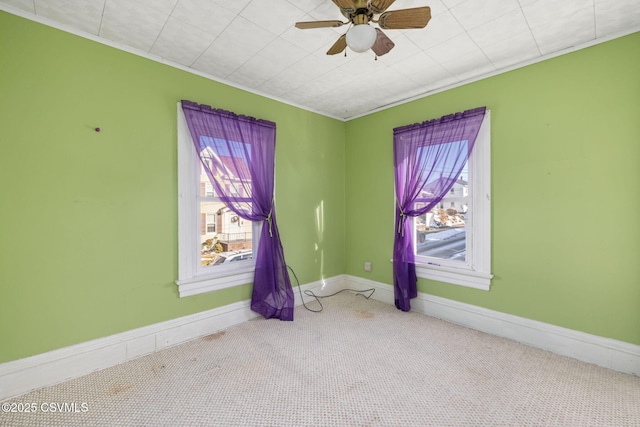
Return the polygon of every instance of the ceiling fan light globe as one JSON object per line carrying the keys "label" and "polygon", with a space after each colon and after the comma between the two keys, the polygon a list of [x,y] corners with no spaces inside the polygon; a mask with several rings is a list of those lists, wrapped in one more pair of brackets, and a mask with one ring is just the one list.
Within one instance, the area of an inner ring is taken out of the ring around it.
{"label": "ceiling fan light globe", "polygon": [[364,52],[370,49],[375,43],[377,35],[375,29],[368,24],[359,24],[350,28],[346,34],[346,42],[350,49],[356,52]]}

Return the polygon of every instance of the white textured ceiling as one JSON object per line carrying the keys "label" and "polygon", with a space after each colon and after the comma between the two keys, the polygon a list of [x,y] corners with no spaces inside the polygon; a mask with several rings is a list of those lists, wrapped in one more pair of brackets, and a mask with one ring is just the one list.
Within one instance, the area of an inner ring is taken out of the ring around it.
{"label": "white textured ceiling", "polygon": [[82,35],[106,40],[108,44],[191,69],[220,81],[340,119],[349,119],[400,102],[580,47],[640,30],[640,0],[397,0],[388,10],[430,6],[433,18],[425,29],[385,30],[385,34],[395,42],[395,48],[375,61],[373,52],[326,55],[326,51],[348,27],[301,30],[294,27],[296,21],[345,19],[331,0],[0,0],[0,9]]}

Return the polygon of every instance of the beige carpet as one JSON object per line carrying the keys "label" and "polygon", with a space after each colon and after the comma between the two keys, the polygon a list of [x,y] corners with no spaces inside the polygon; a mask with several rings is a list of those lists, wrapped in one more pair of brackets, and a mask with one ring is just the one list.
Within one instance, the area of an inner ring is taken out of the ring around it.
{"label": "beige carpet", "polygon": [[[616,372],[414,313],[403,313],[388,305],[347,293],[323,300],[324,311],[316,314],[297,307],[294,322],[258,319],[182,345],[74,380],[26,394],[7,403],[35,404],[38,410],[28,414],[0,413],[0,426],[420,426],[640,426],[640,378]],[[79,412],[50,412],[65,403]]]}

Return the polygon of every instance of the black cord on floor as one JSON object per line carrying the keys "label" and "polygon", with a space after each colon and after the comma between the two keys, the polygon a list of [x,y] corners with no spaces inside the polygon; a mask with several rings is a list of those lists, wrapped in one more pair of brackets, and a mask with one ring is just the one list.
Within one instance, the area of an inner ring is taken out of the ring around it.
{"label": "black cord on floor", "polygon": [[[363,290],[347,289],[343,289],[334,293],[329,295],[319,296],[314,293],[310,290],[305,290],[304,294],[312,297],[316,300],[320,307],[320,309],[316,310],[309,308],[306,304],[303,297],[302,292],[299,281],[295,272],[288,264],[287,267],[294,277],[295,278],[302,302],[304,307],[309,311],[317,313],[323,311],[323,306],[319,299],[326,298],[334,296],[342,292],[347,291],[353,292],[357,295],[360,295],[369,300],[375,291],[374,288]],[[367,296],[364,294],[370,292]]]}

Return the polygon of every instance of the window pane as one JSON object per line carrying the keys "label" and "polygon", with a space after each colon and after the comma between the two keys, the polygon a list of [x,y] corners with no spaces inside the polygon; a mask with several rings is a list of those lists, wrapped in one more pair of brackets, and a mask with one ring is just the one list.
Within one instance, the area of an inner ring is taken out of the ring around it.
{"label": "window pane", "polygon": [[449,201],[448,199],[443,199],[444,204],[451,207],[444,209],[437,207],[424,215],[416,218],[416,255],[460,261],[466,261],[466,222],[468,215],[468,205],[465,199]]}
{"label": "window pane", "polygon": [[200,232],[201,254],[201,266],[207,266],[223,265],[232,262],[252,259],[252,222],[240,218],[223,203],[218,201],[202,201],[200,205],[200,213],[201,223]]}
{"label": "window pane", "polygon": [[[251,160],[251,144],[240,142],[202,136],[201,138],[206,148],[200,152],[200,156],[207,165],[209,169],[215,176],[216,181],[224,193],[233,197],[247,198],[251,198],[251,173],[248,164]],[[202,177],[207,181],[205,169],[203,166],[201,170]],[[211,192],[214,193],[216,189],[212,188]]]}
{"label": "window pane", "polygon": [[[468,164],[465,164],[461,174],[447,194],[431,211],[417,218],[415,222],[416,232],[416,255],[458,261],[466,261],[466,255],[467,241],[466,237],[467,229],[467,220],[470,208],[470,199],[468,177]],[[418,202],[416,207],[425,206],[426,202],[422,203]]]}

